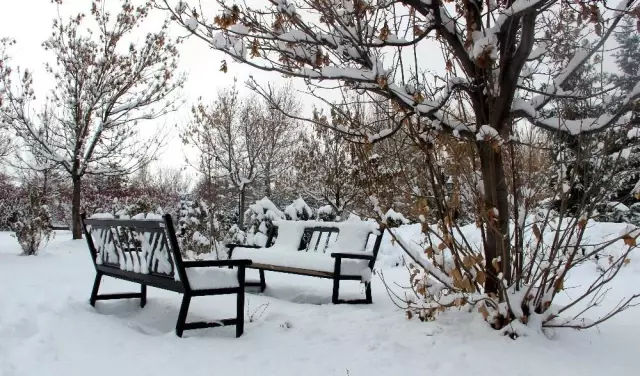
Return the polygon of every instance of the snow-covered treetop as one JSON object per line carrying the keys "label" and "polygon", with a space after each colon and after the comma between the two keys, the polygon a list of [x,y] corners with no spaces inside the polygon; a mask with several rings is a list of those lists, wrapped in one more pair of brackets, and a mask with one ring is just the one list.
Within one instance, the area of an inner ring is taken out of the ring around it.
{"label": "snow-covered treetop", "polygon": [[[300,0],[272,0],[258,10],[239,3],[219,2],[224,10],[212,19],[197,12],[194,4],[182,1],[177,6],[169,0],[156,0],[158,6],[172,13],[176,21],[214,48],[245,64],[260,69],[306,79],[310,82],[339,81],[342,88],[383,96],[391,101],[405,121],[397,121],[393,127],[372,133],[365,127],[348,127],[332,124],[335,129],[371,142],[391,135],[409,119],[417,117],[427,124],[425,131],[442,131],[474,139],[477,132],[492,133],[491,128],[504,137],[509,133],[513,119],[524,119],[536,127],[573,134],[599,131],[626,122],[623,116],[640,96],[636,89],[626,94],[625,104],[620,110],[593,118],[570,120],[545,117],[540,111],[551,102],[580,95],[564,88],[571,75],[597,53],[616,29],[621,19],[628,15],[640,18],[636,0],[621,0],[613,8],[605,2],[578,3],[571,5],[572,17],[592,33],[591,41],[578,50],[564,66],[552,70],[545,60],[549,41],[554,32],[544,21],[555,17],[558,7],[569,7],[562,0],[521,0],[498,2],[453,0],[455,8],[442,1]],[[421,47],[432,48],[433,38],[443,43],[444,65],[439,72],[426,74]],[[461,105],[474,107],[476,118],[466,119],[453,115]],[[492,111],[481,111],[483,106],[489,106]],[[221,70],[228,69],[225,62]]]}

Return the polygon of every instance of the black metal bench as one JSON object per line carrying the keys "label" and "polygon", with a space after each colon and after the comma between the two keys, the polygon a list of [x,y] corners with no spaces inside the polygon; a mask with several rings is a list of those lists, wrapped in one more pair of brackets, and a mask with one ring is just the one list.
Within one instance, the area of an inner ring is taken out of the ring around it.
{"label": "black metal bench", "polygon": [[[304,221],[296,222],[306,227],[299,238],[299,244],[296,257],[300,262],[296,263],[278,262],[274,259],[269,261],[270,256],[276,253],[278,232],[282,233],[284,224],[292,221],[275,221],[266,241],[266,247],[241,245],[237,244],[226,244],[229,251],[229,259],[251,259],[252,263],[248,268],[259,270],[260,282],[246,282],[244,286],[258,286],[262,293],[266,288],[265,271],[269,271],[324,278],[333,280],[332,303],[372,304],[372,298],[370,277],[375,265],[384,231],[384,227],[367,234],[364,245],[355,245],[337,249],[330,246],[335,243],[340,234],[341,226],[344,231],[345,223]],[[347,280],[359,280],[365,282],[365,299],[343,300],[339,298],[340,282]],[[377,235],[371,252],[365,252],[369,236],[377,230]],[[314,265],[306,260],[311,257],[323,265]],[[317,257],[318,254],[324,254],[326,261]],[[280,254],[287,257],[294,256],[285,252]],[[360,269],[352,262],[358,262]]]}
{"label": "black metal bench", "polygon": [[[82,222],[84,233],[96,271],[96,275],[89,303],[94,307],[97,300],[140,298],[141,307],[146,306],[147,286],[173,291],[183,294],[175,331],[179,338],[187,330],[230,325],[236,325],[236,337],[242,335],[244,327],[244,307],[245,267],[252,263],[248,260],[222,260],[190,261],[182,259],[171,216],[167,215],[157,219],[133,220],[125,220],[101,218],[87,218],[83,213]],[[236,317],[210,322],[186,322],[191,297],[237,294]],[[98,294],[102,276],[106,276],[141,284],[141,293],[124,293]],[[234,270],[228,270],[237,267],[237,276]]]}

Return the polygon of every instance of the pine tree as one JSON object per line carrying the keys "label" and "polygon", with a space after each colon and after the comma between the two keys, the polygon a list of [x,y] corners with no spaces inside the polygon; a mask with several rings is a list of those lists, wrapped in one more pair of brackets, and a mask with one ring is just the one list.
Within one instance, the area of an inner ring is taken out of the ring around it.
{"label": "pine tree", "polygon": [[[636,29],[636,20],[629,16],[622,20],[620,30],[615,32],[614,37],[618,45],[616,50],[613,55],[617,66],[617,73],[611,74],[610,81],[620,88],[620,91],[627,94],[631,92],[636,84],[640,79],[640,34]],[[635,109],[635,112],[639,112],[640,110]]]}
{"label": "pine tree", "polygon": [[216,240],[209,237],[210,231],[209,213],[205,204],[200,201],[194,201],[185,196],[180,202],[178,213],[177,235],[182,255],[199,255],[211,252],[213,244]]}
{"label": "pine tree", "polygon": [[[640,191],[640,138],[637,133],[631,130],[640,126],[640,105],[636,105],[632,110],[629,123],[616,131],[609,153],[616,157],[612,167],[620,171],[616,180],[615,191],[611,194],[609,202],[601,208],[602,214],[600,219],[617,222],[629,222],[640,225],[640,206],[638,202]],[[613,111],[618,111],[624,102],[624,98],[632,92],[636,83],[640,80],[640,34],[636,31],[638,21],[629,15],[622,20],[620,30],[615,33],[614,38],[618,45],[614,55],[617,71],[609,76],[609,82],[617,87],[618,91],[612,95],[610,101]]]}
{"label": "pine tree", "polygon": [[20,189],[12,180],[9,176],[3,173],[0,173],[0,230],[11,230],[11,219],[17,212],[20,206],[20,197],[22,193]]}

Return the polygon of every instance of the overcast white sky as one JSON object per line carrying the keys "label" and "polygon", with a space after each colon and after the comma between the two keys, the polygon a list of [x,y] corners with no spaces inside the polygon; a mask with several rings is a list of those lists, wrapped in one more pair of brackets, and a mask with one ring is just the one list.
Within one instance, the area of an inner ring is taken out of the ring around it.
{"label": "overcast white sky", "polygon": [[[283,83],[284,79],[278,74],[263,72],[233,62],[221,52],[212,50],[201,40],[189,39],[180,45],[180,68],[188,77],[183,93],[186,103],[179,112],[169,116],[164,120],[173,128],[174,123],[179,125],[188,119],[190,107],[201,95],[206,102],[213,99],[218,88],[231,85],[235,76],[238,80],[238,86],[242,94],[250,92],[243,83],[253,74],[260,83]],[[41,98],[53,84],[44,70],[44,63],[52,60],[52,55],[41,48],[41,43],[49,37],[53,18],[57,17],[58,7],[49,0],[19,0],[15,1],[3,0],[0,10],[0,37],[10,37],[16,39],[17,43],[11,50],[12,61],[19,66],[33,71],[37,93]],[[184,149],[175,134],[167,150],[161,157],[160,164],[178,167],[184,164]],[[64,6],[60,8],[65,16],[81,12],[89,13],[92,0],[64,0]],[[219,71],[221,61],[225,59],[229,64],[229,70],[226,74]],[[204,5],[210,4],[209,8],[212,12],[216,12],[215,1],[203,0]],[[167,15],[158,11],[152,17],[160,21]],[[173,30],[176,36],[186,34],[176,26]],[[294,83],[299,90],[304,90],[304,85],[299,81]],[[120,1],[108,0],[117,7]],[[153,123],[144,126],[154,127]],[[307,103],[307,109],[312,107]]]}

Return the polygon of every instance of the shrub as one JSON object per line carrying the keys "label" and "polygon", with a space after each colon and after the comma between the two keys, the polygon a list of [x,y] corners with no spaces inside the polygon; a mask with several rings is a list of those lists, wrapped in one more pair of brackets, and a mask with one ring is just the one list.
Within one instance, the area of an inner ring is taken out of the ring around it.
{"label": "shrub", "polygon": [[293,203],[286,207],[284,212],[287,220],[301,220],[305,221],[313,218],[313,211],[306,203],[302,198],[299,198],[295,200],[294,199]]}
{"label": "shrub", "polygon": [[249,206],[249,209],[245,211],[245,224],[247,229],[246,234],[246,244],[264,246],[266,242],[269,233],[272,227],[272,222],[275,220],[281,220],[286,218],[285,214],[281,211],[266,197]]}
{"label": "shrub", "polygon": [[198,255],[211,252],[215,239],[211,239],[210,234],[211,230],[209,220],[209,214],[205,204],[199,201],[181,200],[178,212],[177,235],[181,252],[185,255],[191,254]]}
{"label": "shrub", "polygon": [[317,212],[317,219],[321,221],[329,222],[336,221],[337,217],[336,213],[331,205],[327,205],[320,207]]}
{"label": "shrub", "polygon": [[38,253],[40,246],[43,241],[46,243],[50,238],[53,232],[51,228],[51,218],[48,206],[43,203],[43,198],[36,188],[28,187],[21,201],[21,204],[11,219],[11,227],[14,232],[14,236],[18,241],[22,249],[24,255],[35,255]]}

